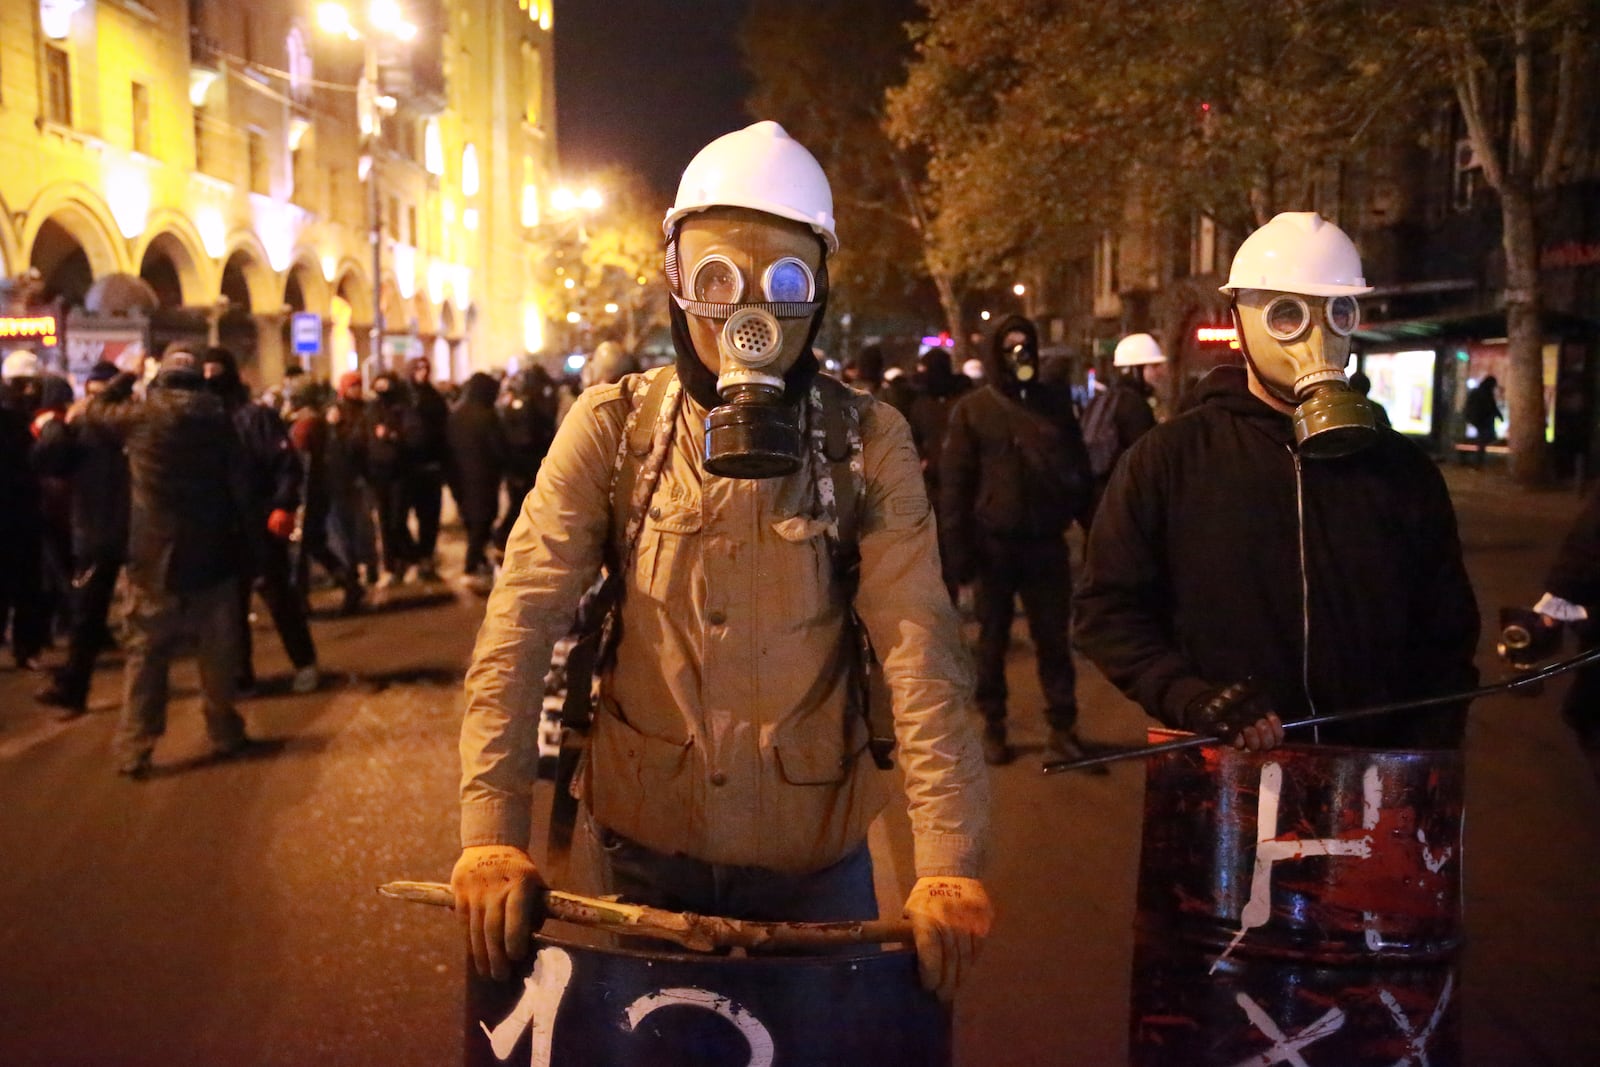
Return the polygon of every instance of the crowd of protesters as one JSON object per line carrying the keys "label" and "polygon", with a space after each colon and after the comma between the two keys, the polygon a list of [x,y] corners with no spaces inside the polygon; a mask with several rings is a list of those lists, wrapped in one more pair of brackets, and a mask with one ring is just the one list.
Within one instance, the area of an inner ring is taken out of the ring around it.
{"label": "crowd of protesters", "polygon": [[582,381],[561,382],[536,365],[508,377],[477,373],[458,387],[438,386],[426,358],[366,380],[356,371],[326,383],[292,367],[281,383],[253,397],[234,353],[222,347],[176,342],[137,375],[102,361],[75,385],[25,350],[5,356],[0,397],[0,624],[16,668],[46,675],[36,698],[66,720],[85,714],[96,660],[121,642],[125,654],[124,709],[116,747],[121,771],[136,778],[148,773],[155,741],[164,732],[168,666],[186,640],[197,647],[208,731],[219,757],[250,750],[234,701],[257,690],[249,604],[258,595],[293,667],[289,689],[308,694],[322,679],[311,624],[310,593],[319,581],[340,590],[339,613],[361,612],[372,589],[439,581],[438,540],[444,492],[448,487],[467,536],[462,580],[482,592],[571,395],[602,373],[611,379],[633,367],[613,344],[593,360]]}
{"label": "crowd of protesters", "polygon": [[[167,665],[187,637],[198,646],[207,723],[219,754],[249,749],[233,701],[257,691],[250,605],[258,596],[292,666],[289,689],[312,693],[323,680],[312,629],[310,592],[319,581],[338,589],[340,614],[361,612],[372,590],[439,581],[438,540],[444,491],[449,490],[466,537],[462,582],[486,592],[514,520],[572,399],[581,389],[617,380],[640,365],[615,342],[601,343],[578,377],[563,381],[536,364],[511,375],[474,374],[458,386],[440,386],[426,357],[367,379],[354,370],[328,383],[291,366],[283,381],[253,396],[235,354],[223,347],[177,342],[135,376],[103,361],[75,385],[23,350],[5,357],[0,398],[0,556],[0,626],[17,668],[47,674],[36,698],[66,720],[85,714],[96,660],[121,640],[127,647],[119,767],[136,778],[147,772],[155,740],[163,732]],[[955,403],[982,381],[977,367],[955,370],[946,349],[926,351],[911,375],[884,369],[881,353],[869,346],[844,376],[900,409],[911,424],[931,500],[938,500],[943,439]],[[951,571],[945,579],[954,597],[960,577]]]}

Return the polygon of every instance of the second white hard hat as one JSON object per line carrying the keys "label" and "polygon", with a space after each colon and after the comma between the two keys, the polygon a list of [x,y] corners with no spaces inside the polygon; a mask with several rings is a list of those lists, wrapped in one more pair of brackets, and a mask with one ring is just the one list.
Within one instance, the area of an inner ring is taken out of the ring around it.
{"label": "second white hard hat", "polygon": [[1117,344],[1114,351],[1113,365],[1117,367],[1128,367],[1164,363],[1167,359],[1156,341],[1149,333],[1135,333],[1123,337]]}
{"label": "second white hard hat", "polygon": [[1343,230],[1314,212],[1283,212],[1249,235],[1234,255],[1227,284],[1219,290],[1229,294],[1241,289],[1255,289],[1318,296],[1361,295],[1373,289],[1365,282],[1358,250]]}
{"label": "second white hard hat", "polygon": [[818,161],[776,122],[762,121],[715,139],[696,154],[683,173],[674,205],[663,221],[663,232],[670,238],[677,223],[687,215],[715,207],[742,207],[805,223],[823,237],[830,254],[838,249],[830,185]]}
{"label": "second white hard hat", "polygon": [[37,378],[40,373],[40,363],[34,352],[18,349],[6,355],[0,367],[0,378],[6,381],[21,378]]}

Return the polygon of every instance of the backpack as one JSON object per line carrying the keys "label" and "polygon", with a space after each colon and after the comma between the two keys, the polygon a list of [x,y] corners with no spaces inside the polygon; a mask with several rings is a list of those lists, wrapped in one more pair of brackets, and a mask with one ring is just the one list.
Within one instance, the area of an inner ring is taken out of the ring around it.
{"label": "backpack", "polygon": [[1090,402],[1082,424],[1082,431],[1089,462],[1090,474],[1097,479],[1107,478],[1121,451],[1121,443],[1115,419],[1115,399],[1114,390],[1108,390],[1097,396]]}

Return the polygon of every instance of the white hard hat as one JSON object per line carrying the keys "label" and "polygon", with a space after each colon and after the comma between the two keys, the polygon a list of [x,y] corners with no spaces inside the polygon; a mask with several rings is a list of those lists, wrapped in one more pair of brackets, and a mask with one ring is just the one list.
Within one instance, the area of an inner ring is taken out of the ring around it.
{"label": "white hard hat", "polygon": [[985,371],[984,366],[981,360],[976,358],[970,358],[963,363],[962,368],[962,373],[966,376],[976,381],[982,380],[985,376]]}
{"label": "white hard hat", "polygon": [[1283,212],[1247,237],[1234,255],[1228,282],[1219,291],[1230,294],[1239,289],[1256,289],[1316,296],[1358,295],[1373,291],[1364,278],[1359,254],[1350,238],[1338,227],[1313,212]]}
{"label": "white hard hat", "polygon": [[824,238],[830,254],[838,249],[829,181],[815,158],[776,122],[762,121],[718,138],[700,150],[683,172],[674,206],[664,218],[663,231],[670,238],[677,223],[689,214],[715,207],[744,207],[808,224]]}
{"label": "white hard hat", "polygon": [[7,381],[20,378],[37,378],[40,373],[40,362],[33,352],[25,350],[17,350],[8,354],[0,366],[0,379]]}
{"label": "white hard hat", "polygon": [[1135,333],[1123,337],[1115,347],[1113,362],[1114,367],[1128,367],[1164,363],[1167,359],[1156,341],[1149,333]]}

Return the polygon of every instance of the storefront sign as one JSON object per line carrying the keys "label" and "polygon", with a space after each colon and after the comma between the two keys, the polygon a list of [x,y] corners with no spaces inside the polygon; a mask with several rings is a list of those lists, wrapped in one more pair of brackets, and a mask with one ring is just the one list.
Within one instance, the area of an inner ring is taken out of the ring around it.
{"label": "storefront sign", "polygon": [[57,321],[55,316],[0,317],[0,341],[21,340],[34,341],[45,347],[53,347],[58,344]]}
{"label": "storefront sign", "polygon": [[1232,327],[1214,326],[1199,326],[1194,333],[1197,344],[1204,346],[1224,346],[1236,350],[1240,348],[1236,329]]}
{"label": "storefront sign", "polygon": [[1589,242],[1579,241],[1567,241],[1541,249],[1540,256],[1540,269],[1554,269],[1575,268],[1600,264],[1600,241]]}

